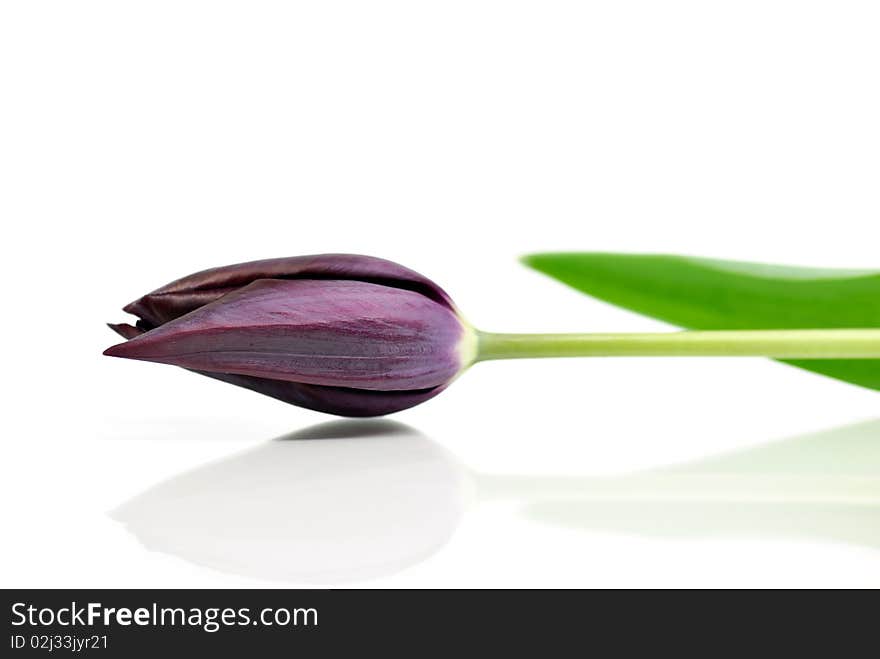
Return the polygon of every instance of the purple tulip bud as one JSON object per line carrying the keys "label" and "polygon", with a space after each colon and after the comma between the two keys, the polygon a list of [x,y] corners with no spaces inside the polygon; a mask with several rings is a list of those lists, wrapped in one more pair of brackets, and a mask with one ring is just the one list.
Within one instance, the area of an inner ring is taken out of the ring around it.
{"label": "purple tulip bud", "polygon": [[462,319],[446,293],[427,278],[391,262],[371,257],[341,254],[298,257],[251,262],[199,272],[166,285],[126,306],[125,310],[140,317],[136,325],[110,325],[128,341],[109,348],[104,354],[176,365],[307,408],[347,416],[376,416],[412,407],[440,393],[475,357],[476,335]]}

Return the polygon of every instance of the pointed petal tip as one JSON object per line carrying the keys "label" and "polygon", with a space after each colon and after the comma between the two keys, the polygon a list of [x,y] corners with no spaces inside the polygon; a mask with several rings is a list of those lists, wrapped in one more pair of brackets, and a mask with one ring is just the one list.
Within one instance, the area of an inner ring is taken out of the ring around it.
{"label": "pointed petal tip", "polygon": [[144,333],[144,330],[135,326],[125,323],[107,323],[107,326],[117,334],[126,339],[132,339]]}
{"label": "pointed petal tip", "polygon": [[[142,334],[138,329],[128,325],[122,325],[117,327],[112,327],[115,331],[129,340],[112,346],[106,349],[102,354],[106,356],[136,359],[143,359],[143,347],[140,341],[135,341],[131,340]],[[127,335],[132,334],[132,336]]]}
{"label": "pointed petal tip", "polygon": [[122,309],[124,312],[129,313],[133,315],[140,316],[139,312],[143,310],[143,298],[139,298],[125,305]]}
{"label": "pointed petal tip", "polygon": [[146,295],[125,305],[122,310],[127,313],[137,317],[140,321],[149,323],[150,325],[157,326],[162,324],[170,318],[161,318],[161,314],[157,314],[150,303],[149,295]]}
{"label": "pointed petal tip", "polygon": [[128,344],[122,343],[110,347],[103,351],[103,356],[120,357],[126,357],[124,346]]}

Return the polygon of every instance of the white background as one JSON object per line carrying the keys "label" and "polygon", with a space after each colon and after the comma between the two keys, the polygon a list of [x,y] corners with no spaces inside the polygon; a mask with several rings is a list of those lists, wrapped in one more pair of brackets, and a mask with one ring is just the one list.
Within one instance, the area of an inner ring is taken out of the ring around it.
{"label": "white background", "polygon": [[[206,267],[272,256],[348,251],[395,259],[439,281],[478,328],[501,331],[652,331],[667,327],[589,299],[519,265],[516,257],[532,251],[570,249],[677,253],[816,266],[878,267],[880,151],[880,11],[873,2],[632,2],[187,2],[4,2],[0,8],[0,211],[3,223],[3,426],[0,460],[1,585],[6,586],[194,587],[349,583],[370,586],[880,586],[880,426],[876,393],[761,360],[571,360],[481,364],[431,402],[393,417],[410,428],[371,426],[376,437],[319,442],[269,442],[280,435],[351,434],[352,425],[310,428],[331,419],[170,367],[101,357],[116,338],[102,323],[123,320],[121,305],[169,280]],[[755,452],[669,478],[650,471],[749,449]],[[831,430],[814,441],[799,436]]]}

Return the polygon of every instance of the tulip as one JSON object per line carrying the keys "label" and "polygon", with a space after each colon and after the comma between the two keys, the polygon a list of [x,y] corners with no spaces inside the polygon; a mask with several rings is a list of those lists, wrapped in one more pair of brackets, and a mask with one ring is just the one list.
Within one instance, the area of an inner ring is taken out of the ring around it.
{"label": "tulip", "polygon": [[789,330],[681,332],[665,334],[501,334],[476,331],[465,321],[447,294],[428,278],[395,263],[369,256],[331,254],[256,261],[202,271],[174,281],[130,303],[123,309],[139,318],[136,324],[110,324],[126,341],[104,351],[106,355],[175,365],[300,406],[343,416],[378,416],[409,408],[436,396],[475,361],[510,358],[633,355],[732,356],[758,355],[791,358],[880,357],[880,343],[877,330]]}
{"label": "tulip", "polygon": [[331,254],[265,260],[205,270],[172,282],[130,303],[123,309],[139,318],[136,325],[110,325],[128,341],[107,349],[106,355],[177,365],[303,407],[344,416],[378,416],[411,407],[438,394],[472,361],[475,336],[442,288],[416,272],[386,260],[359,255]]}

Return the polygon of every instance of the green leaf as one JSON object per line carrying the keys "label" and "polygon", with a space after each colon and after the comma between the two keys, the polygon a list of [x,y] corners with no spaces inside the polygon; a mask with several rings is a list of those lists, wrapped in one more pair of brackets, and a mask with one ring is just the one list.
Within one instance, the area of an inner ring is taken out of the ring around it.
{"label": "green leaf", "polygon": [[[683,256],[604,253],[540,253],[524,257],[524,263],[589,295],[621,307],[688,329],[781,329],[880,328],[880,271],[806,268],[717,260]],[[880,360],[835,360],[793,360],[785,362],[802,368],[868,388],[880,390]]]}

